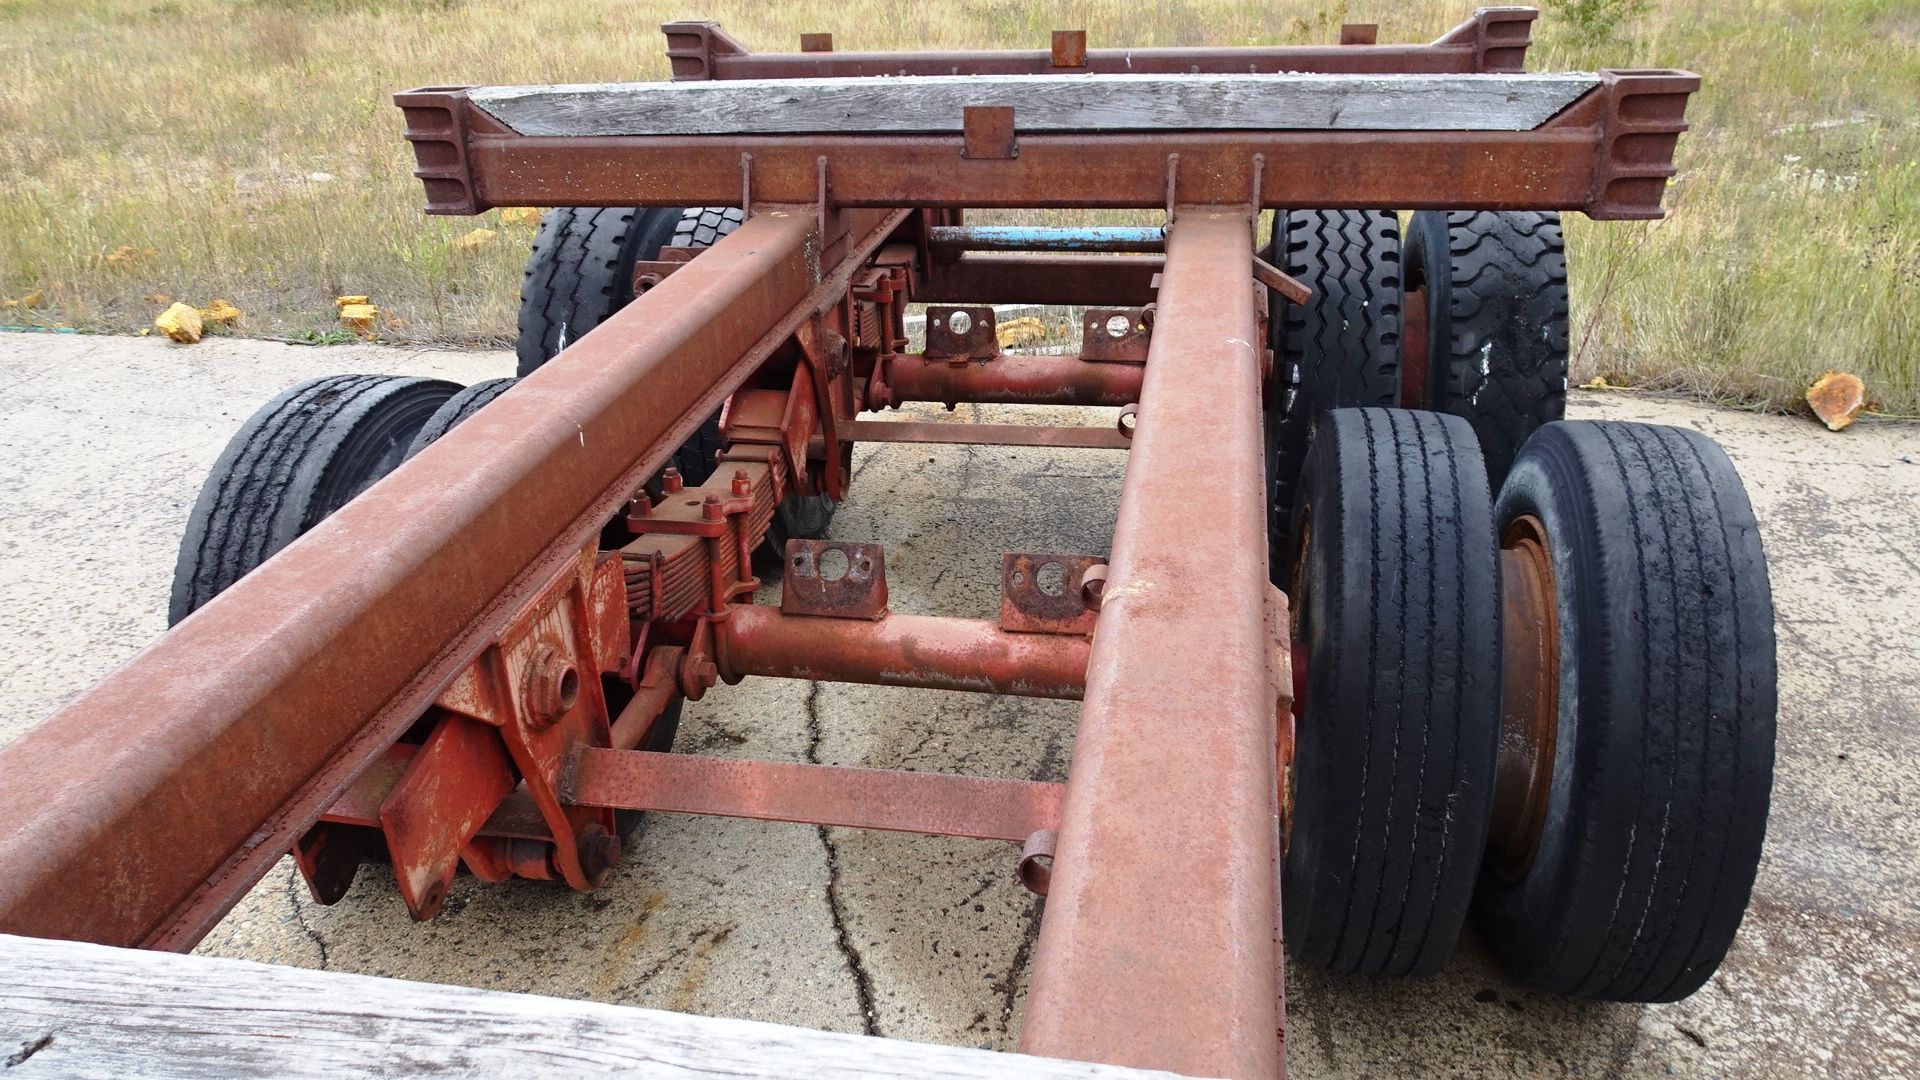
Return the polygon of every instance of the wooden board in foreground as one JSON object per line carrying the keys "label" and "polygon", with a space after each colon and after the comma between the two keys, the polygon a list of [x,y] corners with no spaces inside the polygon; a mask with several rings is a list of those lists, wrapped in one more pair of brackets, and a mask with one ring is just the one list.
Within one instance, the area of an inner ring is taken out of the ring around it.
{"label": "wooden board in foreground", "polygon": [[472,102],[523,136],[560,136],[959,133],[967,106],[1012,106],[1018,132],[1330,130],[1532,130],[1600,83],[1592,74],[1472,75],[1245,75],[926,76],[907,78],[842,78],[482,87],[469,91]]}
{"label": "wooden board in foreground", "polygon": [[211,958],[0,935],[0,1055],[6,1077],[146,1078],[412,1076],[459,1075],[678,1078],[752,1077],[1103,1078],[1128,1080],[1172,1074],[818,1031],[788,1026]]}

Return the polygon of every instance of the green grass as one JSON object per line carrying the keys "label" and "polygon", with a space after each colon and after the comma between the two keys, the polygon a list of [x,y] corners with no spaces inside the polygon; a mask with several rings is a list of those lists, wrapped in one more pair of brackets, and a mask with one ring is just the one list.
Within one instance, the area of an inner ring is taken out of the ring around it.
{"label": "green grass", "polygon": [[[1426,41],[1467,15],[1472,0],[1328,5],[1285,0],[1189,0],[1156,6],[1110,0],[1060,4],[883,0],[773,4],[740,0],[528,0],[166,0],[159,2],[0,1],[0,299],[38,296],[38,306],[0,310],[0,321],[126,331],[145,326],[167,297],[202,304],[225,297],[249,313],[239,332],[296,337],[334,330],[334,296],[367,292],[389,317],[381,335],[392,340],[498,344],[510,340],[528,226],[426,217],[391,92],[422,84],[664,78],[658,23],[678,17],[714,17],[757,49],[790,49],[802,30],[831,30],[840,48],[1037,47],[1054,27],[1085,26],[1094,44],[1230,44],[1330,41],[1342,19],[1380,21],[1383,41]],[[1667,221],[1640,224],[1569,222],[1578,375],[1784,406],[1825,369],[1857,371],[1884,410],[1920,413],[1920,8],[1910,0],[1667,0],[1645,6],[1571,0],[1536,24],[1533,69],[1682,66],[1701,72]],[[479,224],[501,232],[493,246],[457,253],[448,242]],[[1610,33],[1575,22],[1576,9],[1623,15]],[[107,262],[123,244],[154,254]]]}

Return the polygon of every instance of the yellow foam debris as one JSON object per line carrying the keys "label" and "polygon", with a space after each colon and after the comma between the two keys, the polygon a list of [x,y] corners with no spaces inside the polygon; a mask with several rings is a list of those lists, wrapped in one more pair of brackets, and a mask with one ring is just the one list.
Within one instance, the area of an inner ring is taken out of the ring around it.
{"label": "yellow foam debris", "polygon": [[530,207],[510,207],[499,209],[499,219],[503,224],[512,225],[537,226],[541,220],[542,214],[538,208]]}
{"label": "yellow foam debris", "polygon": [[372,339],[376,332],[376,324],[380,313],[378,307],[367,303],[343,304],[339,311],[339,321],[345,327],[352,330],[363,338]]}
{"label": "yellow foam debris", "polygon": [[1863,381],[1857,375],[1841,372],[1828,372],[1815,381],[1806,392],[1805,398],[1817,417],[1832,431],[1839,432],[1851,425],[1866,405],[1866,395]]}
{"label": "yellow foam debris", "polygon": [[243,315],[242,311],[225,299],[214,299],[208,307],[201,309],[199,313],[204,323],[226,327],[230,327],[237,323]]}
{"label": "yellow foam debris", "polygon": [[10,299],[0,300],[0,308],[13,309],[32,309],[37,307],[44,301],[44,289],[37,289],[17,299]]}
{"label": "yellow foam debris", "polygon": [[336,310],[342,310],[349,305],[366,305],[370,303],[370,297],[365,295],[344,295],[336,298]]}
{"label": "yellow foam debris", "polygon": [[175,302],[154,319],[155,326],[173,340],[180,343],[194,343],[201,339],[203,327],[201,313],[189,304]]}
{"label": "yellow foam debris", "polygon": [[499,234],[494,230],[483,228],[476,228],[450,242],[450,248],[455,251],[469,251],[476,250],[489,244],[496,240]]}
{"label": "yellow foam debris", "polygon": [[1046,325],[1041,319],[1033,316],[1022,316],[998,325],[996,329],[997,340],[1002,347],[1015,347],[1031,343],[1046,338],[1048,331]]}

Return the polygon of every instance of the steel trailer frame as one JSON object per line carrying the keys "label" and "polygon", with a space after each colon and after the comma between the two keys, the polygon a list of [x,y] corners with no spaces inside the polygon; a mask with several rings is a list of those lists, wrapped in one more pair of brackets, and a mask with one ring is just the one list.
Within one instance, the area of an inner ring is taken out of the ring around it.
{"label": "steel trailer frame", "polygon": [[[1285,1067],[1277,863],[1293,691],[1285,598],[1267,583],[1261,417],[1268,287],[1299,288],[1253,256],[1257,215],[1274,206],[1567,209],[1599,218],[1656,218],[1694,76],[1684,72],[1602,72],[1570,105],[1528,130],[1023,131],[1018,110],[968,107],[948,131],[524,136],[461,87],[399,93],[432,214],[472,214],[503,205],[741,205],[746,223],[696,258],[637,266],[641,297],[1,753],[0,930],[155,949],[189,949],[290,849],[319,899],[333,901],[382,842],[415,917],[431,917],[459,866],[489,881],[524,875],[592,889],[620,855],[615,809],[712,814],[962,835],[1022,843],[1021,878],[1047,897],[1020,1048],[1035,1054],[1215,1075],[1276,1076]],[[1009,554],[998,622],[887,613],[883,552],[869,544],[791,541],[780,608],[743,603],[775,503],[792,491],[845,497],[853,443],[929,439],[1126,448],[1129,456],[1110,558]],[[1057,784],[673,756],[636,749],[669,702],[750,675],[960,688],[1083,700],[1068,782]],[[1063,80],[1129,63],[1155,71],[1517,72],[1533,12],[1490,8],[1428,47],[1375,46],[1366,27],[1315,49],[1086,50],[1084,34],[1058,34],[1049,53],[848,55],[811,36],[797,55],[754,55],[709,22],[665,26],[676,80],[982,72]],[[1128,237],[1135,255],[970,253],[960,211],[974,207],[1163,208],[1163,239]],[[987,306],[933,307],[925,354],[904,352],[908,301],[1096,303],[1081,357],[1001,357]],[[1131,404],[1120,430],[975,428],[862,421],[857,413],[915,400]],[[724,406],[728,447],[713,478],[694,488],[661,466],[700,421]],[[627,542],[603,551],[602,526],[618,517]],[[837,556],[851,567],[837,580],[815,564]],[[1066,588],[1037,585],[1051,563]]]}

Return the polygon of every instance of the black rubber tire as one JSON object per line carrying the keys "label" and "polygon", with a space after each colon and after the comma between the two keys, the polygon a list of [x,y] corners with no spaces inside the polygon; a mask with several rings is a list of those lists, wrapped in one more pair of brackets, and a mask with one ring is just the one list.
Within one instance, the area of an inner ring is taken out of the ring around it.
{"label": "black rubber tire", "polygon": [[517,378],[495,378],[472,384],[454,395],[444,403],[415,435],[404,457],[411,459],[427,446],[444,436],[456,426],[507,391],[517,382]]}
{"label": "black rubber tire", "polygon": [[1288,550],[1295,641],[1307,649],[1304,701],[1297,702],[1290,828],[1283,872],[1285,939],[1290,951],[1305,961],[1347,973],[1401,976],[1431,974],[1447,962],[1469,911],[1491,816],[1500,716],[1500,593],[1491,496],[1472,431],[1462,419],[1433,413],[1369,408],[1322,413],[1302,471]]}
{"label": "black rubber tire", "polygon": [[1281,557],[1298,481],[1316,418],[1329,409],[1397,405],[1400,391],[1400,236],[1397,216],[1391,212],[1320,210],[1276,213],[1275,236],[1267,254],[1271,263],[1314,289],[1305,305],[1293,305],[1272,293],[1268,343],[1274,354],[1274,375],[1267,395],[1265,425],[1269,496],[1269,538],[1273,580],[1279,584],[1285,571]]}
{"label": "black rubber tire", "polygon": [[1503,880],[1490,863],[1478,895],[1479,918],[1498,959],[1516,980],[1548,992],[1615,1001],[1672,1001],[1694,992],[1711,976],[1732,942],[1750,896],[1765,833],[1774,753],[1777,668],[1770,587],[1755,517],[1737,473],[1719,446],[1695,432],[1635,422],[1559,422],[1542,427],[1519,453],[1495,508],[1501,528],[1529,513],[1543,523],[1555,581],[1560,639],[1559,722],[1550,799],[1533,859],[1513,881]]}
{"label": "black rubber tire", "polygon": [[399,464],[417,432],[460,387],[442,380],[374,375],[332,375],[305,381],[276,396],[241,427],[214,464],[189,516],[178,557],[169,604],[169,625],[175,625]]}
{"label": "black rubber tire", "polygon": [[[635,260],[655,260],[663,247],[704,247],[733,230],[742,218],[738,208],[608,208],[562,207],[548,210],[536,235],[523,280],[517,349],[518,372],[523,378],[552,359],[564,348],[634,299],[632,277]],[[703,483],[711,474],[723,442],[716,414],[703,423],[669,460],[689,486]]]}
{"label": "black rubber tire", "polygon": [[1420,211],[1413,214],[1406,234],[1403,257],[1407,291],[1426,288],[1429,370],[1426,402],[1402,402],[1464,417],[1475,427],[1493,486],[1498,489],[1521,446],[1541,425],[1564,418],[1569,354],[1568,277],[1560,219],[1556,212],[1466,212]]}
{"label": "black rubber tire", "polygon": [[616,208],[560,207],[547,211],[537,232],[523,278],[517,340],[518,375],[528,375],[633,300],[633,268],[636,260],[652,260],[672,240],[685,212],[679,208]]}
{"label": "black rubber tire", "polygon": [[[675,695],[669,702],[637,749],[661,753],[671,752],[681,719],[685,698]],[[616,832],[624,844],[629,846],[642,834],[644,825],[650,815],[647,811],[616,809],[615,814]],[[609,714],[616,716],[631,698],[633,691],[631,687],[609,676],[602,681],[609,694]]]}
{"label": "black rubber tire", "polygon": [[719,239],[733,232],[744,220],[742,209],[733,207],[706,207],[682,209],[665,247],[704,249],[711,246]]}

